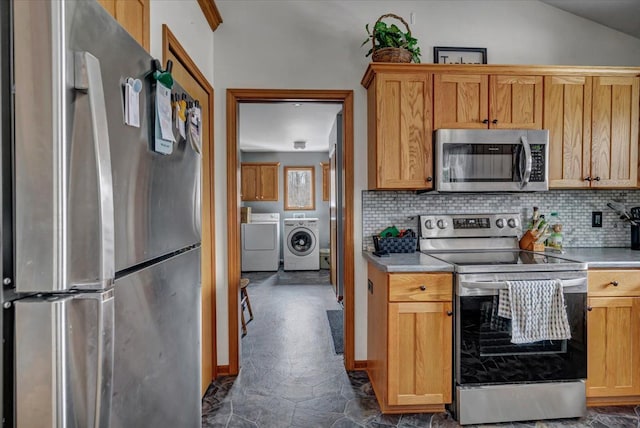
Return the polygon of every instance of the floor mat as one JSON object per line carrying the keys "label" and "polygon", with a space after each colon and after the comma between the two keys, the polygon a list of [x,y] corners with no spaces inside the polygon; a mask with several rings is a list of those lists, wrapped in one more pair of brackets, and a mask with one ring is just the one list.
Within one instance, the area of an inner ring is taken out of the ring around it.
{"label": "floor mat", "polygon": [[329,270],[320,270],[318,271],[279,271],[275,280],[275,285],[322,285],[329,284]]}
{"label": "floor mat", "polygon": [[329,323],[331,334],[333,340],[335,352],[337,354],[344,354],[343,321],[343,310],[327,310],[327,316]]}

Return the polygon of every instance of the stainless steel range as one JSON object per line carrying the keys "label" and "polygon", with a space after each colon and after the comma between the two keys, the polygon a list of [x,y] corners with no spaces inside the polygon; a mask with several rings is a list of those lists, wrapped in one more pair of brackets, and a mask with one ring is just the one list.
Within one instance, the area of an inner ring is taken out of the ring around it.
{"label": "stainless steel range", "polygon": [[[547,254],[519,250],[518,240],[522,233],[519,213],[506,214],[424,215],[420,217],[420,248],[422,252],[454,265],[455,324],[454,329],[454,384],[455,392],[452,412],[461,424],[472,424],[574,417],[584,416],[586,409],[585,387],[586,369],[586,318],[587,264]],[[507,289],[507,281],[530,281],[562,279],[562,290],[572,338],[561,340],[544,340],[528,343],[512,343],[511,319],[499,317],[500,289]]]}

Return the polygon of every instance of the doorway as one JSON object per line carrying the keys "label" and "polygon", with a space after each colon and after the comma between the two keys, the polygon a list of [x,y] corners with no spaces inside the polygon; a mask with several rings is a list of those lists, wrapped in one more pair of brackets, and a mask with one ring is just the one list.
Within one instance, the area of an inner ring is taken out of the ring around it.
{"label": "doorway", "polygon": [[347,370],[355,369],[354,354],[354,292],[353,193],[354,184],[353,169],[353,91],[317,90],[273,90],[229,89],[227,93],[227,227],[228,247],[229,353],[229,374],[238,374],[240,365],[239,348],[240,329],[239,324],[239,299],[241,264],[240,249],[240,192],[238,179],[240,175],[239,148],[238,143],[239,103],[299,102],[332,103],[342,103],[342,132],[343,138],[341,167],[344,172],[344,222],[342,230],[337,232],[344,238],[343,245],[344,263],[342,283],[344,284],[344,365]]}

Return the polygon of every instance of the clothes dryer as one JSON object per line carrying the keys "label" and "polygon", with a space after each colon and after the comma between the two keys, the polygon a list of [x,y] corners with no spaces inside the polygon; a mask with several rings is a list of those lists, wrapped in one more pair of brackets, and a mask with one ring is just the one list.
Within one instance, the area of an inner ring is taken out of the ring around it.
{"label": "clothes dryer", "polygon": [[243,272],[252,271],[278,271],[280,260],[280,213],[252,213],[252,223],[242,223],[241,236],[242,243],[241,258],[241,268]]}
{"label": "clothes dryer", "polygon": [[319,230],[318,226],[319,220],[315,218],[284,219],[284,241],[283,245],[284,259],[284,270],[319,270],[319,245],[318,240]]}

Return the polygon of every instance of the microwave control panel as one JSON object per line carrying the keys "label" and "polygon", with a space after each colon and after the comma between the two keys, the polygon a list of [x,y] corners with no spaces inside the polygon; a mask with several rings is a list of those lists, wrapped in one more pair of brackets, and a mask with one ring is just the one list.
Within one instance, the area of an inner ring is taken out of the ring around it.
{"label": "microwave control panel", "polygon": [[532,168],[529,182],[545,182],[545,146],[541,144],[533,144],[529,147],[531,148],[532,164]]}

